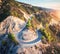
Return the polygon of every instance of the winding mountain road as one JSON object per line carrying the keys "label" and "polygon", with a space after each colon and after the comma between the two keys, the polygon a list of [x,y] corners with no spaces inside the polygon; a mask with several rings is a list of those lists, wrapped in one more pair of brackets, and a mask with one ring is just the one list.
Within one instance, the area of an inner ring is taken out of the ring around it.
{"label": "winding mountain road", "polygon": [[42,34],[41,35],[40,31],[37,30],[36,32],[38,37],[34,40],[27,42],[20,40],[20,45],[21,43],[22,47],[26,47],[35,45],[40,42],[41,42],[41,38]]}
{"label": "winding mountain road", "polygon": [[[27,16],[27,14],[22,11],[22,10],[20,10],[24,15],[27,20],[23,27],[20,31],[14,34],[16,35],[16,38],[19,43],[21,47],[22,46],[23,47],[33,46],[33,45],[36,45],[37,43],[41,42],[41,37],[42,35],[39,30],[36,31],[36,33],[38,37],[35,40],[32,40],[32,41],[26,42],[20,39],[19,37],[21,36],[22,31],[24,31],[26,29],[26,25],[29,19],[31,19],[33,17],[33,14],[29,16]],[[28,19],[26,18],[29,17]],[[26,17],[27,16],[27,17]]]}

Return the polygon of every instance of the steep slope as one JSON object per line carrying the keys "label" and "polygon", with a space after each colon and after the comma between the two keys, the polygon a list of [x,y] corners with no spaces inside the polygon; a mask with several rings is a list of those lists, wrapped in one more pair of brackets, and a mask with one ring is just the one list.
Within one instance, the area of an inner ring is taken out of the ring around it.
{"label": "steep slope", "polygon": [[[24,14],[20,10],[24,11],[28,15],[29,14],[30,15],[30,14],[36,14],[37,12],[39,13],[40,11],[46,14],[45,11],[42,10],[42,8],[39,8],[39,7],[34,7],[34,6],[28,4],[25,4],[25,3],[16,2],[14,0],[12,1],[12,0],[10,0],[8,1],[8,0],[2,1],[2,3],[1,3],[1,9],[0,12],[2,12],[2,13],[0,13],[0,20],[1,18],[6,18],[7,16],[12,15],[13,16],[19,17],[20,19],[24,19],[24,16],[23,16]],[[44,15],[45,16],[44,14],[41,15],[43,17],[42,15]],[[4,16],[4,15],[6,15]],[[48,14],[47,15],[48,15]],[[46,16],[47,17],[47,16]]]}
{"label": "steep slope", "polygon": [[[54,26],[52,25],[57,24],[59,25],[60,20],[59,15],[59,11],[54,10],[50,9],[48,9],[40,7],[32,6],[32,5],[19,2],[18,2],[14,0],[1,0],[0,5],[0,25],[2,21],[3,24],[4,22],[4,20],[8,17],[9,19],[9,16],[15,16],[12,18],[16,18],[15,17],[20,19],[21,20],[25,21],[23,22],[28,22],[26,21],[30,18],[32,18],[30,21],[31,24],[30,29],[33,29],[34,30],[41,27],[41,26],[45,28],[47,25],[49,28],[50,25]],[[0,27],[2,27],[1,25]],[[7,21],[8,21],[8,20],[7,19]],[[20,21],[20,23],[21,23],[21,22]],[[12,24],[12,26],[13,26],[13,25]]]}
{"label": "steep slope", "polygon": [[[59,11],[54,10],[40,7],[33,6],[29,4],[27,4],[15,1],[16,0],[1,0],[0,5],[0,22],[2,22],[4,23],[4,21],[7,17],[11,16],[15,16],[12,18],[16,18],[15,17],[20,19],[26,22],[29,18],[33,18],[32,19],[30,22],[31,24],[30,29],[33,29],[34,30],[41,27],[41,26],[44,27],[48,26],[48,28],[51,24],[53,27],[54,24],[58,24],[59,25],[60,20],[59,15]],[[2,27],[1,25],[0,27]],[[7,19],[7,21],[8,21],[8,20]],[[20,21],[20,23],[21,23],[21,22]],[[2,23],[0,23],[0,24],[1,24]],[[12,24],[12,26],[13,26],[13,25]],[[57,29],[56,28],[56,30],[57,30]]]}
{"label": "steep slope", "polygon": [[[0,4],[0,47],[1,45],[0,50],[1,52],[0,53],[3,54],[10,54],[8,53],[12,54],[16,52],[15,50],[16,50],[19,52],[16,53],[20,53],[23,54],[21,53],[30,54],[28,53],[32,54],[36,54],[45,53],[47,50],[47,48],[45,52],[44,52],[42,48],[42,51],[40,50],[42,46],[43,49],[43,46],[47,46],[45,45],[40,43],[36,45],[29,48],[30,47],[26,48],[22,48],[24,49],[22,51],[21,48],[18,48],[22,46],[18,45],[20,44],[15,44],[17,43],[15,38],[13,38],[18,36],[14,35],[13,34],[13,33],[17,34],[15,33],[18,32],[22,30],[22,28],[26,28],[25,27],[31,30],[32,33],[32,31],[36,32],[34,31],[39,30],[43,35],[41,39],[42,39],[42,42],[46,43],[50,43],[54,41],[56,44],[56,39],[58,40],[57,37],[56,38],[55,40],[55,35],[56,37],[57,35],[60,41],[59,35],[60,37],[60,23],[59,25],[60,21],[60,18],[56,16],[60,16],[55,14],[57,13],[57,11],[50,9],[48,9],[40,7],[32,6],[32,5],[19,2],[18,2],[14,0],[0,0],[1,1]],[[48,47],[51,45],[47,44]],[[20,37],[19,35],[18,39]],[[11,32],[12,34],[10,34]],[[17,48],[19,49],[17,50],[17,49]],[[58,52],[56,53],[58,54]],[[16,46],[17,45],[19,46]],[[45,51],[45,48],[44,49]],[[34,53],[31,53],[32,52]]]}
{"label": "steep slope", "polygon": [[23,28],[21,27],[23,27],[25,22],[22,20],[16,17],[10,16],[8,17],[2,22],[1,21],[0,28],[0,35],[2,32],[2,35],[4,31],[4,33],[8,32],[6,33],[11,32],[16,32],[21,31],[19,30]]}

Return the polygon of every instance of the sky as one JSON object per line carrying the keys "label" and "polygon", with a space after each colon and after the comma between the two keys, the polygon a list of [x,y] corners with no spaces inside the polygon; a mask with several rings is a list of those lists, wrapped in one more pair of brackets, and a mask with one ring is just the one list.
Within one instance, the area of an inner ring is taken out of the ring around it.
{"label": "sky", "polygon": [[32,5],[41,7],[50,8],[58,10],[60,10],[60,0],[18,0],[16,1],[27,3]]}

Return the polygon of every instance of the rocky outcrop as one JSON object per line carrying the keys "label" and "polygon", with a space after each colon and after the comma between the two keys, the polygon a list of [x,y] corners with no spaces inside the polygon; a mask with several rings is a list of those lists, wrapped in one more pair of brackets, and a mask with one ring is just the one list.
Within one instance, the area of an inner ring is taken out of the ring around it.
{"label": "rocky outcrop", "polygon": [[13,16],[8,16],[10,17],[7,17],[4,21],[0,23],[0,31],[1,33],[6,32],[17,32],[21,29],[22,29],[23,26],[25,22],[22,20],[18,18]]}

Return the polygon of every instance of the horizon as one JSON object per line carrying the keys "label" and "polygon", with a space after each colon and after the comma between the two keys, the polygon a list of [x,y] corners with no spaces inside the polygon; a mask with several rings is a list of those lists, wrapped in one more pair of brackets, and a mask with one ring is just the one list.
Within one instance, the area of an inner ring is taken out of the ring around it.
{"label": "horizon", "polygon": [[35,1],[31,0],[15,0],[17,1],[25,3],[30,4],[34,6],[42,7],[47,8],[58,10],[60,10],[60,1],[58,0],[33,0]]}

